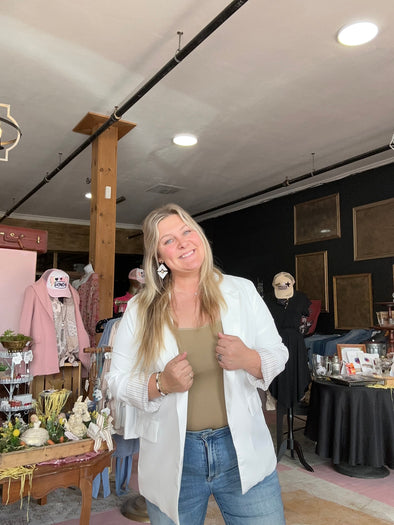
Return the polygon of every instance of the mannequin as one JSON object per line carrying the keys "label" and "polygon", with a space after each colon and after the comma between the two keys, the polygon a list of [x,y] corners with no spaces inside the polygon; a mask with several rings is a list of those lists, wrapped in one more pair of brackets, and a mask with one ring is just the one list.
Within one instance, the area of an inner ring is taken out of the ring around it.
{"label": "mannequin", "polygon": [[84,267],[84,275],[79,280],[73,281],[72,286],[78,290],[80,301],[80,310],[84,325],[89,335],[90,345],[93,348],[96,344],[96,325],[99,320],[99,276],[94,271],[92,264],[90,263]]}
{"label": "mannequin", "polygon": [[72,286],[76,289],[77,289],[83,284],[89,280],[89,279],[94,273],[93,267],[91,263],[88,263],[84,268],[84,272],[83,276],[79,279],[72,282]]}
{"label": "mannequin", "polygon": [[144,270],[139,268],[135,268],[130,271],[128,275],[129,283],[129,289],[127,293],[123,296],[115,298],[113,306],[114,314],[120,314],[124,312],[126,308],[128,302],[133,296],[137,294],[145,283]]}
{"label": "mannequin", "polygon": [[[310,376],[307,351],[302,333],[299,331],[302,323],[302,318],[308,316],[311,302],[303,292],[294,290],[295,279],[289,272],[280,272],[274,276],[272,283],[274,295],[265,299],[274,319],[277,329],[289,351],[289,359],[285,366],[285,370],[274,379],[270,386],[270,392],[277,401],[277,449],[278,461],[284,452],[286,446],[291,450],[292,456],[295,448],[301,462],[307,470],[313,470],[305,461],[298,443],[293,438],[293,421],[294,409],[304,395],[310,382]],[[288,417],[289,439],[280,444],[281,437],[279,430],[282,426],[282,420],[285,412]]]}
{"label": "mannequin", "polygon": [[33,359],[30,369],[33,376],[59,373],[59,368],[65,361],[72,362],[80,360],[82,364],[82,376],[87,377],[90,358],[88,354],[84,354],[83,349],[89,346],[89,338],[83,323],[79,308],[79,295],[69,284],[69,277],[67,273],[57,269],[51,269],[44,272],[40,279],[26,288],[20,318],[19,331],[32,337],[34,341],[33,352]]}

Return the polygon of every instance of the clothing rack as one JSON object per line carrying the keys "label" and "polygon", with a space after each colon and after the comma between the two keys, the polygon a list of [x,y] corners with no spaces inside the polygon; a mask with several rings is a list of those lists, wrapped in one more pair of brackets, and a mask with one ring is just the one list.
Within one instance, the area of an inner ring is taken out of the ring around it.
{"label": "clothing rack", "polygon": [[104,330],[105,326],[109,320],[116,319],[122,316],[123,311],[122,313],[116,314],[114,314],[114,316],[100,320],[97,322],[96,327],[95,329],[96,333],[102,333]]}
{"label": "clothing rack", "polygon": [[88,388],[86,389],[87,395],[90,400],[93,396],[94,387],[98,378],[100,378],[103,364],[103,357],[104,353],[112,351],[112,347],[108,346],[104,346],[102,347],[92,347],[84,348],[84,352],[92,355],[95,354],[96,358],[94,361],[92,360],[89,372],[88,380],[89,384]]}

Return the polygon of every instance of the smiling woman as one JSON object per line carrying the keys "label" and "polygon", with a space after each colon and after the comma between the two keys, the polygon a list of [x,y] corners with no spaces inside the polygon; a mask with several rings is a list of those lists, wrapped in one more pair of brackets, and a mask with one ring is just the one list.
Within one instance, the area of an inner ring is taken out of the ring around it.
{"label": "smiling woman", "polygon": [[[184,223],[178,215],[173,215],[164,219],[160,222],[158,227],[159,233],[159,244],[158,248],[159,262],[164,263],[171,271],[174,280],[182,277],[184,273],[189,273],[189,279],[187,283],[188,289],[185,291],[190,291],[190,286],[193,290],[193,294],[196,291],[199,283],[199,273],[204,257],[204,248],[199,234]],[[190,274],[194,274],[194,283],[190,278]]]}
{"label": "smiling woman", "polygon": [[[120,403],[126,402],[125,438],[140,437],[139,486],[145,497],[151,522],[160,525],[186,525],[203,522],[211,492],[220,503],[222,515],[238,516],[232,524],[257,523],[261,525],[284,525],[283,505],[276,470],[276,459],[271,437],[266,424],[257,387],[267,390],[272,380],[283,370],[288,356],[268,309],[252,283],[242,278],[224,275],[213,265],[213,258],[209,243],[202,229],[186,211],[173,203],[150,212],[143,224],[145,287],[130,303],[120,323],[113,351],[108,383],[114,399]],[[218,474],[212,482],[207,480],[207,473],[213,469]],[[165,467],[157,471],[156,465],[164,459]]]}

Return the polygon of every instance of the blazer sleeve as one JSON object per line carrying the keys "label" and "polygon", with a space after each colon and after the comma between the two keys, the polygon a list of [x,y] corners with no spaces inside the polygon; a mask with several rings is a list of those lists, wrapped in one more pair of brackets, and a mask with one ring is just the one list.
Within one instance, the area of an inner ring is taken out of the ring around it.
{"label": "blazer sleeve", "polygon": [[161,403],[161,399],[149,401],[148,396],[148,383],[150,375],[135,369],[138,346],[136,339],[136,325],[135,325],[137,306],[133,300],[128,306],[121,320],[116,334],[112,351],[111,367],[107,377],[108,387],[113,397],[117,400],[147,412],[152,412],[157,411]]}

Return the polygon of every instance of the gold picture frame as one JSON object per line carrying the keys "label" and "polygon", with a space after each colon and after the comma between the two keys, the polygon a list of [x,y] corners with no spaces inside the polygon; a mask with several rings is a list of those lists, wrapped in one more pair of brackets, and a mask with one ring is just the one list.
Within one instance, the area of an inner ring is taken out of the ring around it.
{"label": "gold picture frame", "polygon": [[353,208],[353,226],[354,258],[355,261],[381,258],[394,256],[394,198],[384,200]]}
{"label": "gold picture frame", "polygon": [[334,314],[335,328],[340,329],[349,330],[359,328],[370,328],[373,324],[372,278],[370,273],[363,274],[341,275],[333,277]]}
{"label": "gold picture frame", "polygon": [[337,354],[339,358],[339,361],[342,361],[342,351],[343,349],[348,350],[352,350],[361,351],[365,353],[366,353],[366,345],[364,344],[337,344]]}
{"label": "gold picture frame", "polygon": [[327,251],[320,251],[312,253],[301,254],[295,255],[296,281],[296,289],[305,293],[310,300],[321,300],[321,312],[329,312],[328,287],[328,260]]}
{"label": "gold picture frame", "polygon": [[340,224],[340,208],[339,193],[338,193],[298,204],[294,206],[294,244],[297,245],[313,242],[341,237]]}

